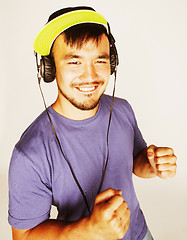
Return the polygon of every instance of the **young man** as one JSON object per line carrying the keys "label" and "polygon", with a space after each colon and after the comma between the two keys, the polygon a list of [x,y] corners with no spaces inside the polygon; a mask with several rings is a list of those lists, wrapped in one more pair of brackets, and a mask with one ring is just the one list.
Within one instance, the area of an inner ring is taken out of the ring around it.
{"label": "young man", "polygon": [[[172,149],[153,146],[147,147],[138,128],[132,109],[126,100],[111,97],[104,94],[111,73],[115,72],[115,68],[117,64],[117,54],[112,36],[106,20],[92,9],[87,7],[79,7],[60,10],[51,15],[48,22],[39,34],[35,41],[34,48],[42,56],[41,70],[44,81],[49,82],[56,78],[58,89],[58,94],[56,102],[40,115],[24,133],[15,147],[10,164],[9,179],[10,198],[9,209],[9,221],[12,226],[13,240],[46,239],[66,239],[115,240],[120,239],[133,240],[152,239],[148,229],[133,188],[132,173],[140,177],[147,178],[158,176],[162,178],[169,178],[174,176],[176,172],[176,158]],[[58,211],[58,219],[49,219],[51,205],[56,206]]]}

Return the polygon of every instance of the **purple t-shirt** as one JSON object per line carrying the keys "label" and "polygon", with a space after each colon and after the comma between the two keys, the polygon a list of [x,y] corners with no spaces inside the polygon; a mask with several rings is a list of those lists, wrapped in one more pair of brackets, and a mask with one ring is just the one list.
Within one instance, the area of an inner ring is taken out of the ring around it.
{"label": "purple t-shirt", "polygon": [[[9,172],[9,222],[14,228],[21,229],[29,229],[48,219],[50,216],[51,205],[56,206],[58,211],[58,220],[75,221],[88,215],[89,214],[85,203],[72,175],[67,163],[64,159],[60,150],[45,110],[29,127],[23,134],[20,140],[15,146],[11,160]],[[107,133],[108,121],[110,113],[111,97],[104,94],[100,100],[100,104],[96,115],[88,119],[79,121],[68,119],[55,112],[51,106],[48,109],[56,131],[62,146],[63,151],[71,165],[86,196],[90,208],[92,209],[102,176],[103,163],[106,159],[107,151]],[[122,190],[124,199],[126,201],[131,212],[130,221],[130,226],[123,240],[139,240],[143,239],[146,233],[147,229],[146,223],[135,193],[132,180],[133,159],[146,145],[138,128],[134,114],[131,107],[126,100],[115,98],[109,136],[109,160],[103,184],[101,191],[111,188]]]}

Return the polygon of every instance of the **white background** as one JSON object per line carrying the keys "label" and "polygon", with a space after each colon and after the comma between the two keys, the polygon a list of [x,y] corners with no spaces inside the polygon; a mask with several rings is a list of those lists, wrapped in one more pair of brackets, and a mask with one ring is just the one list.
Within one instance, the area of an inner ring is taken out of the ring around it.
{"label": "white background", "polygon": [[[187,234],[187,223],[186,219],[187,213],[187,183],[186,179],[187,173],[187,166],[186,155],[187,143],[186,139],[187,133],[186,127],[187,117],[187,0],[117,0],[113,1],[105,0],[34,0],[30,1],[20,0],[0,0],[0,9],[1,23],[0,30],[0,71],[1,75],[0,100],[0,137],[0,151],[1,155],[0,164],[0,240],[11,240],[11,230],[7,221],[8,201],[8,187],[7,180],[9,163],[13,147],[29,124],[37,117],[44,108],[37,84],[35,60],[33,53],[33,40],[52,12],[61,8],[69,6],[84,5],[92,6],[106,18],[110,24],[112,32],[115,37],[120,60],[118,71],[117,88],[116,95],[127,99],[134,109],[140,128],[147,143],[162,146],[168,146],[173,147],[178,158],[178,171],[176,177],[170,180],[162,180],[158,178],[146,180],[134,177],[135,186],[140,203],[152,233],[156,240],[168,240],[185,239]],[[55,84],[42,84],[49,105],[55,100],[56,94]],[[107,93],[112,93],[112,78]]]}

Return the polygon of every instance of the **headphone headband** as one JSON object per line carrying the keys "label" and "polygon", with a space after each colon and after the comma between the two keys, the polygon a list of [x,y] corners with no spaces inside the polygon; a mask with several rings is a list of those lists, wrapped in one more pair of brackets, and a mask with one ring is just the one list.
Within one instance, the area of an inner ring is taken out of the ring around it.
{"label": "headphone headband", "polygon": [[48,22],[42,29],[37,36],[34,42],[34,50],[39,54],[42,56],[46,56],[50,54],[51,47],[54,41],[60,33],[61,33],[70,27],[71,27],[78,24],[85,23],[94,23],[103,25],[107,30],[107,31],[109,35],[109,30],[107,22],[105,18],[100,14],[94,11],[90,10],[75,10],[77,11],[72,11],[61,15]]}

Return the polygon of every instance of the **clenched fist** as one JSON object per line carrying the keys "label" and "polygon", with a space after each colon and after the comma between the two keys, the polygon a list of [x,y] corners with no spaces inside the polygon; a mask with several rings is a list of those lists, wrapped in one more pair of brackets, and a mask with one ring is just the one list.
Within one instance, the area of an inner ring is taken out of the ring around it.
{"label": "clenched fist", "polygon": [[127,231],[130,223],[130,211],[128,208],[127,204],[124,200],[122,196],[121,197],[122,191],[120,190],[109,189],[97,195],[92,213],[90,216],[90,224],[95,231],[98,240],[103,239],[111,240],[115,240],[123,238]]}
{"label": "clenched fist", "polygon": [[153,145],[152,145],[147,148],[147,157],[153,169],[157,176],[158,176],[161,178],[167,179],[172,177],[175,176],[176,172],[176,163],[177,159],[174,153],[173,149],[166,147],[157,147]]}

